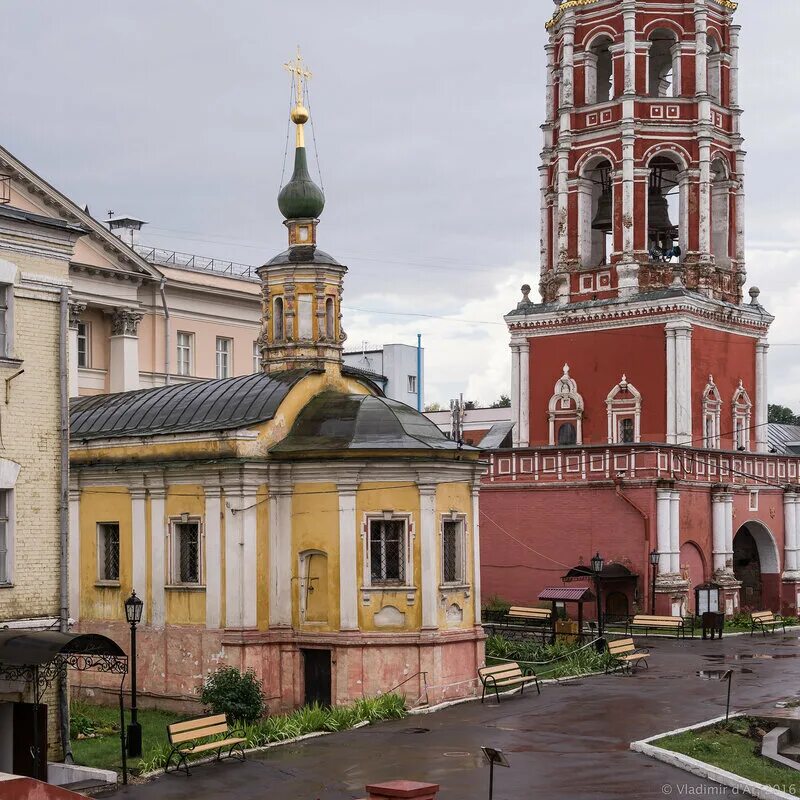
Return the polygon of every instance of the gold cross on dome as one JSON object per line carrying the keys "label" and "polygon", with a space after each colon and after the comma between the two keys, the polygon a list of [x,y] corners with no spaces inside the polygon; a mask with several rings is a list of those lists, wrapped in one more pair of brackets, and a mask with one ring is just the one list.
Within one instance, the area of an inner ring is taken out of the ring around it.
{"label": "gold cross on dome", "polygon": [[284,68],[292,75],[295,83],[296,97],[296,103],[299,107],[303,105],[303,92],[304,82],[312,78],[312,72],[304,65],[299,45],[298,45],[295,59],[284,64]]}

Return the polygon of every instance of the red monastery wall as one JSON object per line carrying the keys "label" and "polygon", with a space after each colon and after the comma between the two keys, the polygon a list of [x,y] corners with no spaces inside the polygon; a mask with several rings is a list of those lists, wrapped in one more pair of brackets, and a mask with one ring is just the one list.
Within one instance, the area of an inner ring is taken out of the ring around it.
{"label": "red monastery wall", "polygon": [[665,331],[663,324],[530,339],[530,374],[537,377],[531,380],[530,393],[531,445],[549,444],[548,404],[565,362],[570,366],[570,375],[576,382],[584,401],[583,443],[588,444],[607,444],[608,435],[606,397],[624,374],[642,395],[641,441],[664,441],[666,433],[666,357]]}

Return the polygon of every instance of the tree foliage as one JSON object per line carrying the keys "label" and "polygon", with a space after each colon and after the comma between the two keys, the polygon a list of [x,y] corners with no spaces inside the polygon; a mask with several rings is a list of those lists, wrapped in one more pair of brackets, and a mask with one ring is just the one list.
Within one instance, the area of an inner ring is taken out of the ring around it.
{"label": "tree foliage", "polygon": [[511,405],[510,397],[506,395],[501,394],[499,399],[491,404],[490,408],[509,408]]}
{"label": "tree foliage", "polygon": [[768,409],[768,422],[791,425],[800,425],[800,419],[790,408],[780,405],[769,404]]}
{"label": "tree foliage", "polygon": [[232,666],[218,668],[207,676],[200,693],[201,702],[214,714],[226,714],[229,720],[246,723],[251,723],[261,718],[265,711],[265,700],[261,684],[252,669],[243,672]]}

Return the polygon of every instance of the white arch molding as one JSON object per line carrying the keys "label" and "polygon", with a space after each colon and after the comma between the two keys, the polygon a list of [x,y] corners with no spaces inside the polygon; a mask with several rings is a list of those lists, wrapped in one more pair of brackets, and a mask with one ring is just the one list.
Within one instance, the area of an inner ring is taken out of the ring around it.
{"label": "white arch molding", "polygon": [[582,420],[584,413],[584,402],[582,397],[578,392],[576,381],[570,376],[569,365],[565,364],[562,371],[562,375],[554,386],[554,392],[548,404],[549,438],[550,445],[557,445],[558,428],[560,424],[567,423],[575,425],[576,433],[576,439],[575,444],[582,445]]}
{"label": "white arch molding", "polygon": [[722,401],[719,391],[713,379],[713,375],[709,375],[708,382],[703,392],[702,401],[703,438],[705,447],[719,449],[721,432],[720,428]]}
{"label": "white arch molding", "polygon": [[606,398],[608,425],[608,444],[622,443],[624,438],[622,429],[623,421],[629,419],[633,419],[633,443],[639,443],[641,439],[641,408],[642,398],[640,393],[633,384],[628,382],[625,374],[623,374],[621,380],[609,393]]}
{"label": "white arch molding", "polygon": [[739,533],[746,529],[754,539],[758,551],[761,574],[776,574],[780,572],[780,557],[775,538],[769,528],[760,520],[751,519],[744,522],[739,526],[733,538],[734,542]]}

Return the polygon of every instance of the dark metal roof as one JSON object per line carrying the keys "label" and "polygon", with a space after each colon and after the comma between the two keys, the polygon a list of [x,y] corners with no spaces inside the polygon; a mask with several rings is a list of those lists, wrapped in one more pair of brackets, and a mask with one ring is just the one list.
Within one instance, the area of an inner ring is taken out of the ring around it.
{"label": "dark metal roof", "polygon": [[[503,447],[506,440],[514,427],[514,422],[508,421],[495,423],[487,432],[477,446],[482,449],[497,449]],[[512,446],[509,442],[506,446]]]}
{"label": "dark metal roof", "polygon": [[112,640],[104,636],[96,634],[72,634],[48,630],[42,631],[20,630],[1,630],[0,635],[0,664],[16,666],[41,666],[51,661],[58,655],[77,654],[81,655],[126,656],[125,652]]}
{"label": "dark metal roof", "polygon": [[561,587],[548,587],[542,590],[538,596],[538,600],[549,600],[559,602],[586,602],[596,599],[589,586],[581,586],[565,587]]}
{"label": "dark metal roof", "polygon": [[308,245],[306,246],[296,246],[277,255],[263,266],[295,265],[300,264],[316,264],[341,266],[339,262],[326,252],[321,250],[314,245]]}
{"label": "dark metal roof", "polygon": [[[635,573],[632,573],[625,565],[618,563],[605,563],[600,575],[600,580],[625,579],[638,577]],[[594,576],[594,574],[590,565],[577,565],[569,570],[562,578],[563,581],[585,580]]]}
{"label": "dark metal roof", "polygon": [[20,221],[26,222],[46,227],[50,227],[77,233],[87,233],[88,230],[79,224],[70,222],[59,218],[53,218],[31,212],[9,205],[0,205],[0,217]]}
{"label": "dark metal roof", "polygon": [[[400,402],[383,397],[324,392],[311,400],[301,412],[287,437],[273,447],[271,452],[278,454],[289,454],[335,450],[425,449],[444,450],[458,450],[458,444],[446,438],[434,423],[412,408]],[[465,445],[464,450],[475,450]]]}
{"label": "dark metal roof", "polygon": [[123,393],[76,398],[71,401],[70,434],[73,441],[237,429],[271,419],[292,387],[313,370],[294,370],[270,375],[261,373],[233,378],[181,384]]}
{"label": "dark metal roof", "polygon": [[774,423],[770,423],[767,427],[767,437],[770,450],[776,450],[778,454],[787,455],[800,455],[800,426]]}

